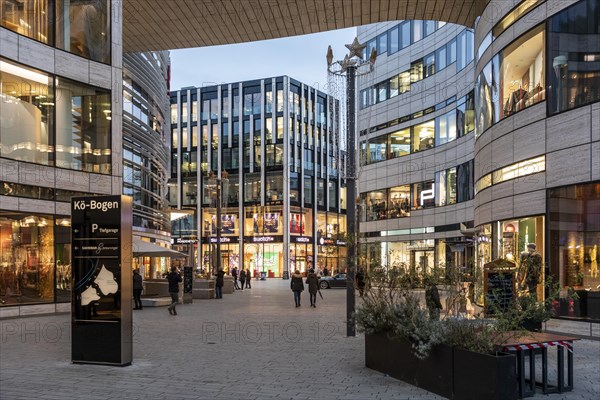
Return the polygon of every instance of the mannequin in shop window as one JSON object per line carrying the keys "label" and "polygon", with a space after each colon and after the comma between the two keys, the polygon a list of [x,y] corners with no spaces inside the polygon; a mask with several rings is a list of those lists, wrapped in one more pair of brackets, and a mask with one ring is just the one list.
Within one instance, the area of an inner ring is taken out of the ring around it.
{"label": "mannequin in shop window", "polygon": [[522,252],[520,256],[520,263],[518,275],[518,282],[528,295],[533,296],[537,294],[537,286],[540,280],[542,264],[542,257],[536,250],[536,245],[530,242],[527,246],[527,251]]}

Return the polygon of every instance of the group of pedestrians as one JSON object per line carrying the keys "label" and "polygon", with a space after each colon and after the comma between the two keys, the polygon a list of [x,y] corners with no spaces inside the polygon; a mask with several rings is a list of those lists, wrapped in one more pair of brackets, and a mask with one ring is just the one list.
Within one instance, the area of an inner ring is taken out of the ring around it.
{"label": "group of pedestrians", "polygon": [[245,286],[245,288],[251,289],[251,275],[249,269],[244,270],[242,269],[239,273],[239,285],[238,282],[238,271],[237,267],[234,267],[231,272],[231,274],[234,280],[234,288],[238,290],[243,290]]}
{"label": "group of pedestrians", "polygon": [[[320,289],[319,287],[320,277],[315,273],[314,269],[310,269],[307,275],[306,280],[310,297],[310,305],[312,308],[316,308],[316,296]],[[302,277],[302,275],[299,270],[295,270],[294,274],[292,276],[290,285],[294,295],[295,306],[300,308],[301,304],[301,294],[304,290],[304,283]]]}

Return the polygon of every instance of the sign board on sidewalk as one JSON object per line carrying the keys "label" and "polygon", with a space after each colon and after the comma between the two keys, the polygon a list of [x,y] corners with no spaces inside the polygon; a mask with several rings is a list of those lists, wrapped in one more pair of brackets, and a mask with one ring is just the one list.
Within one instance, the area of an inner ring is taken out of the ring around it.
{"label": "sign board on sidewalk", "polygon": [[117,365],[122,366],[131,364],[132,358],[132,206],[131,197],[117,195],[113,196],[73,197],[71,201],[72,226],[71,230],[72,274],[73,283],[72,298],[72,362]]}

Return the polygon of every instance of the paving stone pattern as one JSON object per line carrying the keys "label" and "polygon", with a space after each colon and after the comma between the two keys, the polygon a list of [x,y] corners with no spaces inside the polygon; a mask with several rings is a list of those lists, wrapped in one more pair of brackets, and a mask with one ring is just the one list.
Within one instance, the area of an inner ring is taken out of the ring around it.
{"label": "paving stone pattern", "polygon": [[[267,281],[252,281],[253,288],[227,295],[221,300],[199,300],[177,307],[178,316],[171,316],[165,307],[134,311],[133,364],[127,367],[76,365],[70,363],[70,320],[67,314],[0,320],[0,399],[246,399],[441,399],[435,395],[364,367],[364,338],[360,334],[351,338],[345,337],[345,289],[323,290],[324,301],[319,298],[316,310],[309,307],[308,293],[304,291],[301,308],[295,308],[288,281],[272,279]],[[575,392],[550,395],[545,399],[600,399],[600,341],[582,340],[575,343]]]}

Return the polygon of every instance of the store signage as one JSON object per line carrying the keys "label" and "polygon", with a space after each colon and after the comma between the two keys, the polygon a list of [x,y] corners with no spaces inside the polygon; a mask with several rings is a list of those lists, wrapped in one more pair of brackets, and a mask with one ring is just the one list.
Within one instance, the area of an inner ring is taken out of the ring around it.
{"label": "store signage", "polygon": [[[220,239],[220,243],[230,243],[232,242],[232,238],[230,237],[221,237]],[[218,243],[218,238],[216,237],[210,237],[209,240],[210,243]],[[236,237],[236,241],[237,243],[237,239]]]}
{"label": "store signage", "polygon": [[273,242],[275,241],[275,237],[271,236],[255,236],[257,237],[252,237],[252,242],[257,243]]}
{"label": "store signage", "polygon": [[171,242],[173,245],[182,244],[196,244],[198,243],[198,239],[194,238],[188,238],[174,237],[176,238],[172,238]]}
{"label": "store signage", "polygon": [[435,189],[434,191],[435,186],[433,183],[431,189],[421,191],[420,198],[420,206],[423,207],[426,200],[430,200],[435,198]]}
{"label": "store signage", "polygon": [[344,241],[338,240],[336,241],[336,245],[341,246],[345,246],[348,244]]}
{"label": "store signage", "polygon": [[132,202],[129,196],[97,196],[72,198],[71,205],[72,224],[71,229],[72,289],[72,330],[71,343],[73,363],[109,364],[122,366],[131,364],[132,358],[132,227]]}
{"label": "store signage", "polygon": [[298,243],[310,243],[312,242],[312,238],[308,237],[298,237],[292,236],[292,241]]}
{"label": "store signage", "polygon": [[321,245],[332,245],[336,244],[336,241],[334,239],[326,238],[320,238],[319,243]]}

